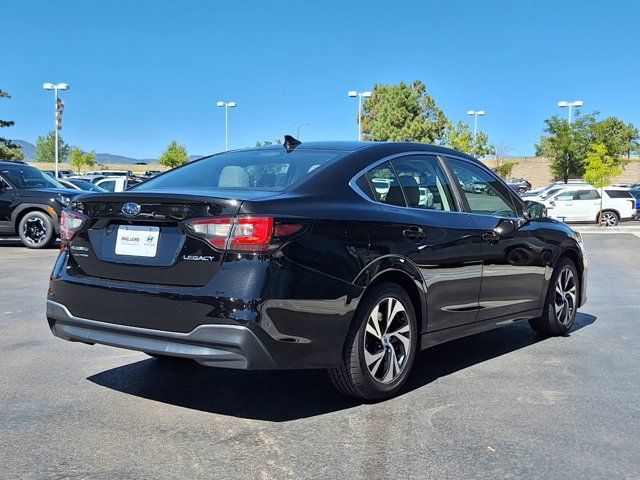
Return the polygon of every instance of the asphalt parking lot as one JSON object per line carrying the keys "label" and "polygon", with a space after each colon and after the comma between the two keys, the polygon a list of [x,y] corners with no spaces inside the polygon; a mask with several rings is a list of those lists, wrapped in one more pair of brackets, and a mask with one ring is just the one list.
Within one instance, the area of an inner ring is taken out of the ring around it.
{"label": "asphalt parking lot", "polygon": [[363,405],[339,396],[323,371],[247,372],[206,368],[187,361],[167,362],[151,359],[143,354],[108,347],[73,344],[51,336],[44,317],[47,280],[57,250],[28,251],[13,240],[0,241],[0,479],[81,479],[248,478],[252,479],[449,478],[639,479],[640,475],[640,238],[632,234],[584,234],[590,259],[588,302],[581,310],[572,331],[564,338],[540,339],[523,323],[438,346],[422,353],[402,396],[379,404]]}

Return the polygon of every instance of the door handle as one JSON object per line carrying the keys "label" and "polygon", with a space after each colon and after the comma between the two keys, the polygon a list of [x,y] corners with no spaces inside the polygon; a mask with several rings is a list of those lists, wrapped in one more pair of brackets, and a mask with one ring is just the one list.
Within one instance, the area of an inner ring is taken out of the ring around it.
{"label": "door handle", "polygon": [[499,234],[492,230],[490,231],[485,231],[482,235],[482,239],[489,242],[496,242],[500,239]]}
{"label": "door handle", "polygon": [[417,226],[411,226],[403,230],[403,236],[408,239],[414,242],[418,242],[422,239],[426,238],[427,234],[423,230],[423,229]]}

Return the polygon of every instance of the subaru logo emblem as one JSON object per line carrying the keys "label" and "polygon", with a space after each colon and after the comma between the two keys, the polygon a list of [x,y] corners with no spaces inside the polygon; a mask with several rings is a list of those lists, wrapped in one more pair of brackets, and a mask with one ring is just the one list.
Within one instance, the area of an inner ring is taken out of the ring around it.
{"label": "subaru logo emblem", "polygon": [[129,217],[135,216],[139,214],[141,210],[141,206],[138,204],[133,202],[124,203],[121,209],[122,213],[126,216],[131,216]]}

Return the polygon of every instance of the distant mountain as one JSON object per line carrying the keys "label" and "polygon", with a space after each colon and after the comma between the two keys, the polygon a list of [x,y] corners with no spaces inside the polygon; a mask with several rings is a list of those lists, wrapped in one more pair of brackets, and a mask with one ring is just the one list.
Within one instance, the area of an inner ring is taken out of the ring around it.
{"label": "distant mountain", "polygon": [[[96,163],[105,164],[134,164],[138,163],[153,164],[157,163],[157,159],[137,159],[124,156],[107,153],[96,153]],[[25,162],[35,162],[35,152],[36,148],[35,145],[23,140],[12,140],[16,145],[20,146],[25,155]],[[203,157],[200,155],[193,155],[189,157],[190,161]]]}
{"label": "distant mountain", "polygon": [[13,143],[19,146],[25,155],[25,161],[32,161],[29,159],[32,159],[35,155],[35,146],[32,144],[28,142],[21,140],[12,140]]}

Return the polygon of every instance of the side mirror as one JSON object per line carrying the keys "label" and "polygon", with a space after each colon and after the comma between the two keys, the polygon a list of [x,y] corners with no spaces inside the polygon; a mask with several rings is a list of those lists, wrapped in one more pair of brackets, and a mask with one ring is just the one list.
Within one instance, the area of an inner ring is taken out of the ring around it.
{"label": "side mirror", "polygon": [[548,215],[547,214],[546,207],[542,204],[538,202],[532,201],[525,201],[523,212],[524,215],[527,220],[534,220],[544,218]]}
{"label": "side mirror", "polygon": [[500,219],[497,225],[493,230],[496,234],[500,236],[507,235],[514,232],[518,227],[518,225],[516,221],[509,219]]}

